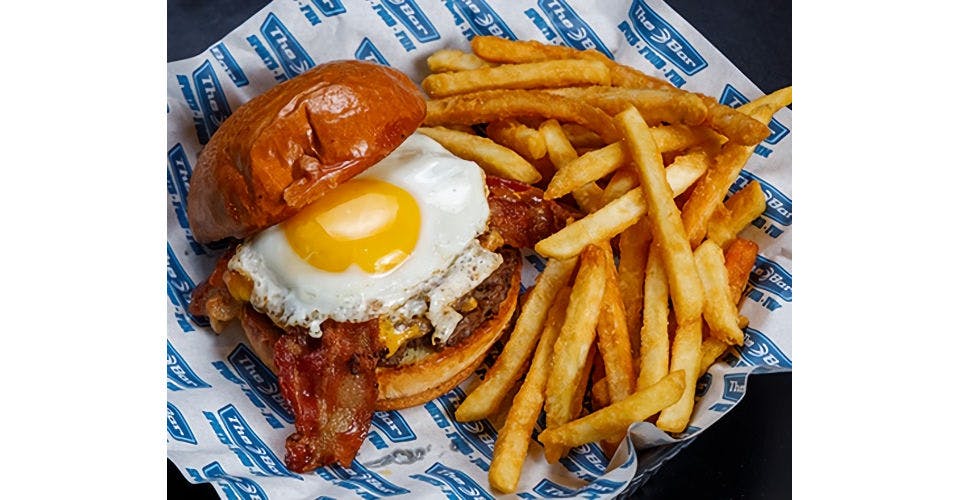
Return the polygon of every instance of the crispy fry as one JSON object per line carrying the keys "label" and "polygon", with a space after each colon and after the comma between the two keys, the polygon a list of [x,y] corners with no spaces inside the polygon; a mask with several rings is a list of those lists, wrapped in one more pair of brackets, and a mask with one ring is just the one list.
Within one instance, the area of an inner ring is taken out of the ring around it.
{"label": "crispy fry", "polygon": [[659,428],[669,432],[681,432],[686,428],[693,410],[696,381],[699,371],[701,358],[702,322],[699,317],[694,321],[690,321],[684,324],[678,324],[674,337],[671,352],[670,369],[672,374],[682,370],[685,384],[682,397],[674,404],[661,412],[656,424]]}
{"label": "crispy fry", "polygon": [[576,265],[576,259],[560,260],[551,259],[538,277],[535,285],[524,302],[509,340],[481,383],[463,400],[456,412],[456,419],[462,422],[479,420],[494,413],[508,391],[522,376],[522,369],[529,358],[544,327],[550,305],[558,295],[558,291],[567,283]]}
{"label": "crispy fry", "polygon": [[651,245],[650,254],[647,262],[644,286],[643,323],[640,333],[640,369],[637,377],[636,388],[641,389],[649,386],[668,374],[670,361],[670,346],[668,328],[668,309],[669,287],[668,280],[660,251],[656,245]]}
{"label": "crispy fry", "polygon": [[[758,111],[761,106],[771,106],[774,110],[778,110],[791,104],[792,100],[792,86],[788,86],[752,101],[741,106],[738,111],[746,114],[753,115]],[[756,119],[763,120],[762,114]],[[764,121],[769,121],[770,118],[766,118]]]}
{"label": "crispy fry", "polygon": [[759,249],[758,245],[752,241],[740,238],[736,238],[728,247],[725,252],[724,258],[725,260],[724,265],[727,270],[729,279],[729,292],[731,299],[734,303],[739,303],[742,294],[753,268]]}
{"label": "crispy fry", "polygon": [[726,249],[740,231],[752,221],[761,215],[766,208],[766,198],[758,182],[752,180],[747,186],[730,197],[724,204],[718,205],[708,222],[707,229],[708,239],[714,241],[722,248]]}
{"label": "crispy fry", "polygon": [[669,277],[671,298],[677,317],[678,324],[682,326],[691,322],[699,322],[703,307],[703,291],[696,269],[691,249],[688,243],[679,212],[673,200],[674,193],[670,185],[659,153],[646,125],[636,109],[632,107],[615,117],[615,122],[626,142],[639,176],[644,195],[648,203],[655,241],[660,245],[665,266]]}
{"label": "crispy fry", "polygon": [[635,381],[630,339],[627,328],[627,322],[610,244],[605,242],[602,246],[604,253],[604,267],[606,279],[597,330],[597,346],[602,357],[607,382],[610,402],[615,402],[623,399],[633,392]]}
{"label": "crispy fry", "polygon": [[[578,254],[590,243],[601,240],[609,240],[639,220],[648,211],[642,188],[637,187],[608,203],[598,210],[568,225],[563,229],[537,243],[534,248],[539,254],[554,258],[569,258]],[[666,169],[667,182],[675,197],[685,191],[696,179],[692,174],[695,168],[693,160],[690,164],[674,164]]]}
{"label": "crispy fry", "polygon": [[[691,246],[697,246],[705,235],[707,222],[715,209],[721,202],[730,185],[735,181],[738,174],[752,154],[753,147],[728,143],[723,145],[714,165],[697,185],[683,207],[682,214],[683,221]],[[750,116],[765,124],[769,122],[774,112],[791,97],[791,87],[786,88],[747,104]]]}
{"label": "crispy fry", "polygon": [[708,126],[725,136],[733,143],[745,146],[755,146],[768,136],[770,132],[765,123],[758,120],[746,113],[719,103],[715,99],[703,96],[703,101],[707,108],[707,114],[705,122]]}
{"label": "crispy fry", "polygon": [[494,89],[530,89],[556,87],[571,85],[608,85],[610,80],[609,69],[602,62],[578,59],[569,59],[517,64],[510,64],[453,72],[431,74],[423,80],[422,86],[426,94],[434,98]]}
{"label": "crispy fry", "polygon": [[631,343],[631,352],[633,357],[639,357],[641,342],[640,335],[643,306],[645,271],[651,248],[652,233],[647,217],[641,217],[639,221],[621,233],[619,243],[620,256],[618,272],[618,283],[624,307],[628,332]]}
{"label": "crispy fry", "polygon": [[492,36],[476,36],[471,41],[471,48],[476,55],[487,61],[503,63],[523,63],[543,61],[558,59],[581,59],[596,60],[605,62],[612,62],[602,54],[594,50],[583,51],[562,46],[549,45],[534,41],[514,41]]}
{"label": "crispy fry", "polygon": [[430,72],[435,73],[454,71],[472,70],[492,66],[491,64],[473,54],[457,50],[441,49],[430,55],[427,59],[427,64]]}
{"label": "crispy fry", "polygon": [[[595,246],[589,246],[582,255],[580,268],[571,293],[570,303],[567,309],[563,325],[555,346],[551,364],[552,368],[546,387],[545,405],[547,424],[548,428],[560,425],[576,417],[573,413],[579,377],[584,373],[588,354],[596,334],[596,327],[605,286],[605,275],[602,250]],[[559,459],[564,449],[548,447],[545,452],[548,461],[553,464]]]}
{"label": "crispy fry", "polygon": [[717,359],[729,348],[728,344],[714,337],[709,337],[702,340],[701,351],[701,357],[700,366],[698,374],[698,378],[703,376]]}
{"label": "crispy fry", "polygon": [[525,125],[514,119],[506,119],[490,123],[486,129],[487,136],[496,142],[514,150],[522,156],[531,161],[543,158],[546,154],[546,145],[541,134],[536,130]]}
{"label": "crispy fry", "polygon": [[[553,118],[542,123],[539,130],[546,144],[548,155],[558,172],[554,175],[559,175],[578,159],[576,152],[568,140],[558,122]],[[603,191],[594,183],[588,182],[572,190],[574,197],[581,209],[591,213],[600,208],[600,200]]]}
{"label": "crispy fry", "polygon": [[696,95],[668,90],[640,89],[620,87],[591,86],[593,87],[570,87],[547,90],[548,92],[574,99],[585,101],[611,115],[615,115],[630,105],[635,106],[647,122],[652,123],[666,122],[675,124],[698,125],[704,122],[708,109]]}
{"label": "crispy fry", "polygon": [[576,148],[599,148],[607,145],[596,133],[591,131],[580,125],[572,123],[565,123],[561,125],[565,134],[572,145]]}
{"label": "crispy fry", "polygon": [[548,428],[539,435],[539,439],[546,447],[555,446],[564,446],[571,447],[605,439],[624,433],[633,423],[642,421],[677,402],[687,390],[682,372],[673,372],[653,385],[638,391],[625,399],[593,413],[555,428]]}
{"label": "crispy fry", "polygon": [[638,182],[636,174],[634,170],[631,166],[627,165],[616,170],[609,180],[603,192],[601,203],[605,205],[627,193],[638,186]]}
{"label": "crispy fry", "polygon": [[566,166],[558,171],[551,180],[545,192],[545,198],[550,199],[559,198],[581,187],[604,177],[623,165],[628,159],[620,143],[615,143],[585,154],[578,158],[574,157]]}
{"label": "crispy fry", "polygon": [[428,126],[450,124],[449,123],[470,125],[495,121],[503,119],[533,116],[545,118],[554,118],[560,121],[577,123],[596,133],[607,143],[619,141],[619,136],[609,116],[598,109],[588,104],[539,91],[521,90],[488,90],[427,101],[427,114],[424,124]]}
{"label": "crispy fry", "polygon": [[710,335],[732,345],[743,345],[743,333],[738,326],[738,315],[736,303],[731,300],[728,274],[724,264],[724,257],[722,249],[714,242],[707,240],[694,251],[694,258],[703,288],[705,297],[703,309],[703,317],[709,326]]}
{"label": "crispy fry", "polygon": [[540,173],[528,162],[512,150],[500,145],[489,139],[460,132],[440,127],[421,127],[419,131],[437,141],[452,153],[464,159],[474,161],[487,172],[494,175],[533,184],[541,179]]}
{"label": "crispy fry", "polygon": [[489,473],[489,479],[492,487],[502,492],[509,493],[516,491],[524,460],[527,454],[531,434],[542,407],[544,398],[544,390],[550,369],[549,363],[553,352],[553,348],[562,325],[565,311],[569,302],[570,288],[565,286],[558,292],[545,320],[544,327],[527,373],[519,391],[513,400],[505,422],[496,441]]}

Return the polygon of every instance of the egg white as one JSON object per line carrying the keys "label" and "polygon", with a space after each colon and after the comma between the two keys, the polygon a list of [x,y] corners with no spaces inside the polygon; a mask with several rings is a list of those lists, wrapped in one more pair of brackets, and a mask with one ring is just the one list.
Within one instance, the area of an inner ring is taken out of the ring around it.
{"label": "egg white", "polygon": [[302,260],[289,245],[283,230],[279,225],[272,226],[241,245],[229,264],[230,269],[244,274],[254,282],[250,301],[256,309],[268,314],[277,324],[306,327],[314,337],[321,335],[320,324],[328,318],[340,322],[360,322],[387,314],[396,317],[401,310],[413,315],[423,313],[421,303],[442,279],[449,279],[454,261],[465,254],[485,262],[482,273],[472,272],[469,282],[474,286],[487,277],[500,263],[499,255],[477,247],[474,239],[486,229],[489,212],[483,171],[474,163],[460,159],[426,136],[416,133],[380,162],[356,177],[376,179],[396,185],[411,194],[418,204],[421,220],[419,237],[413,251],[403,263],[385,273],[368,274],[354,264],[342,272],[323,271]]}

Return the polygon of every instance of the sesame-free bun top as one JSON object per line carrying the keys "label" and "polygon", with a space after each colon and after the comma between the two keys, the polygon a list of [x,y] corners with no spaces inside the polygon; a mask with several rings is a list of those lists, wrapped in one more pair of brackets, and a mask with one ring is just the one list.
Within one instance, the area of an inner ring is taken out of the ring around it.
{"label": "sesame-free bun top", "polygon": [[285,220],[332,189],[383,159],[417,129],[425,117],[425,103],[419,90],[403,73],[388,67],[361,61],[335,61],[320,65],[263,93],[240,107],[222,124],[201,152],[191,180],[187,203],[188,218],[195,238],[201,242],[212,242],[229,237],[243,238]]}

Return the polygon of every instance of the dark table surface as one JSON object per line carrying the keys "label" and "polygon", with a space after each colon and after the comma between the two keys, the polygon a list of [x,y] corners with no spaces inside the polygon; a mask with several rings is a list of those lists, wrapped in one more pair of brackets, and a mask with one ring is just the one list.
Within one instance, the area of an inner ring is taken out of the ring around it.
{"label": "dark table surface", "polygon": [[[781,499],[791,497],[791,444],[792,374],[786,373],[750,377],[746,396],[738,405],[679,454],[664,465],[658,472],[634,497],[642,499],[668,498],[693,499]],[[724,2],[708,2],[667,0],[668,4],[698,30],[765,93],[792,84],[791,2],[775,0],[732,0]],[[167,59],[171,61],[194,56],[228,33],[269,2],[261,0],[210,0],[206,1],[168,0]],[[210,484],[194,485],[187,482],[168,459],[168,498],[218,498]]]}

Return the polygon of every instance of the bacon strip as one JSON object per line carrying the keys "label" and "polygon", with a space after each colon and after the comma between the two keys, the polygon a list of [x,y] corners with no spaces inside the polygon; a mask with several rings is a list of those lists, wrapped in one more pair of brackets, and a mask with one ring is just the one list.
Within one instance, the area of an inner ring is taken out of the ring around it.
{"label": "bacon strip", "polygon": [[486,180],[489,189],[488,200],[490,211],[488,230],[498,232],[506,245],[518,248],[532,248],[541,239],[545,238],[565,227],[568,219],[575,219],[580,216],[577,212],[557,202],[543,199],[543,190],[520,182],[487,175]]}
{"label": "bacon strip", "polygon": [[296,432],[287,438],[285,462],[289,470],[296,472],[308,472],[318,467],[336,462],[348,468],[368,432],[378,394],[376,367],[379,356],[378,321],[372,320],[362,323],[337,323],[329,320],[322,325],[323,335],[318,339],[302,334],[287,334],[280,337],[275,345],[275,362],[283,395],[291,404],[295,417]]}

